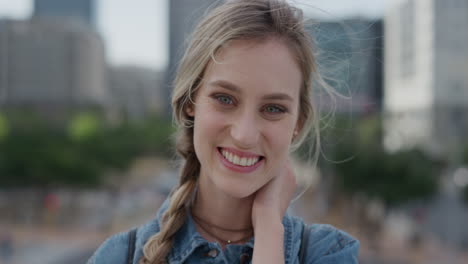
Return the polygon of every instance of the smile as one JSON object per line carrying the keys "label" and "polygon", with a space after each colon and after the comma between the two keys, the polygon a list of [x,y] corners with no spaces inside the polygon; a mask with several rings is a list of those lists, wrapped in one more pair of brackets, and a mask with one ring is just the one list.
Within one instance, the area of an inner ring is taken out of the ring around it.
{"label": "smile", "polygon": [[218,148],[218,152],[221,156],[222,162],[226,167],[232,170],[239,172],[250,172],[254,170],[259,166],[260,166],[264,158],[263,156],[247,153],[240,152],[232,149],[222,148]]}
{"label": "smile", "polygon": [[236,165],[245,166],[251,166],[259,161],[260,157],[260,156],[248,158],[246,157],[240,157],[226,150],[222,150],[221,152],[222,154],[227,160]]}

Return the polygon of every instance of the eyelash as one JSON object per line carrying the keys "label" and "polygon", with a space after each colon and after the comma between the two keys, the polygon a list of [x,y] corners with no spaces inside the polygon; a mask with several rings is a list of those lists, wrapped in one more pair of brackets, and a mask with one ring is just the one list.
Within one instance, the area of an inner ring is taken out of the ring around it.
{"label": "eyelash", "polygon": [[[281,114],[286,113],[288,112],[287,108],[284,107],[279,105],[274,104],[270,104],[263,107],[262,106],[262,111],[264,111],[269,114]],[[219,103],[223,105],[224,106],[231,106],[235,104],[235,101],[231,96],[223,94],[214,94],[212,97]],[[272,111],[267,111],[265,110],[269,108],[274,108],[274,110]],[[226,99],[230,100],[230,102],[224,102],[221,100]]]}
{"label": "eyelash", "polygon": [[264,107],[263,106],[263,110],[266,110],[268,108],[273,108],[275,109],[274,112],[272,111],[267,113],[273,113],[273,114],[282,113],[286,113],[287,111],[284,107],[277,105],[268,105]]}
{"label": "eyelash", "polygon": [[[216,94],[212,96],[214,97],[213,98],[217,100],[220,104],[225,105],[233,105],[234,103],[234,99],[230,96],[222,94]],[[222,99],[224,98],[228,99],[232,102],[230,103],[222,102],[221,98]]]}

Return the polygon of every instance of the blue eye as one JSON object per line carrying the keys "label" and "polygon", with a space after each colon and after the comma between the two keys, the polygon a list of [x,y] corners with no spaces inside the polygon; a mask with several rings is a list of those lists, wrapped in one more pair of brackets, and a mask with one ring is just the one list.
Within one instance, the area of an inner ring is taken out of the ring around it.
{"label": "blue eye", "polygon": [[228,105],[232,105],[234,103],[231,97],[224,95],[217,95],[215,96],[216,100],[217,100],[222,104]]}
{"label": "blue eye", "polygon": [[276,114],[279,113],[283,113],[287,111],[282,107],[274,105],[269,105],[264,108],[264,110],[265,112],[270,113]]}

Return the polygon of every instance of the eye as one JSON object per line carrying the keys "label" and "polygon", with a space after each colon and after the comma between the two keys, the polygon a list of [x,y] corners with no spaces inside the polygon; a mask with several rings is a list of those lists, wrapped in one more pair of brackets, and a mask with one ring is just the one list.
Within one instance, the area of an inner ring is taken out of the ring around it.
{"label": "eye", "polygon": [[281,106],[275,105],[268,105],[264,107],[263,111],[270,114],[279,114],[287,112],[287,109]]}
{"label": "eye", "polygon": [[234,103],[234,101],[232,97],[228,95],[222,94],[216,94],[212,96],[220,103],[224,105],[233,105]]}

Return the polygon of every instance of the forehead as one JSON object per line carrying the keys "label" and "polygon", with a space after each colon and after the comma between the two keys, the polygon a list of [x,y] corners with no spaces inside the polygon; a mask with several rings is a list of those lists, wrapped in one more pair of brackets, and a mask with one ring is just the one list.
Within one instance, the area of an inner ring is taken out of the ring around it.
{"label": "forehead", "polygon": [[219,50],[214,59],[209,64],[205,72],[204,81],[206,83],[214,82],[220,80],[225,80],[233,83],[245,91],[253,93],[261,93],[280,92],[289,94],[293,99],[298,97],[302,81],[302,75],[297,62],[292,52],[286,45],[284,41],[272,38],[264,41],[240,40],[232,41]]}

